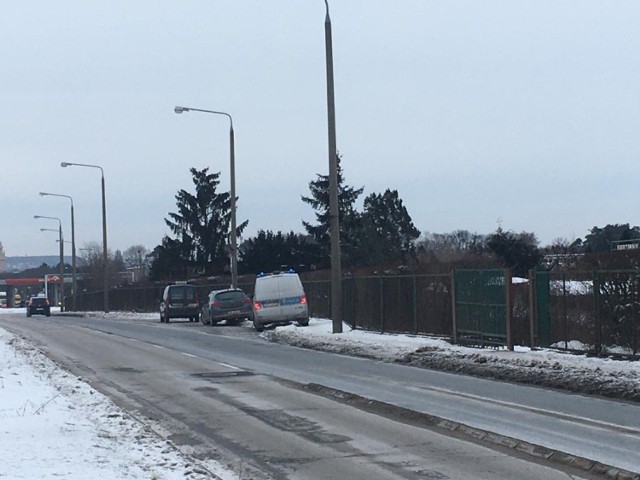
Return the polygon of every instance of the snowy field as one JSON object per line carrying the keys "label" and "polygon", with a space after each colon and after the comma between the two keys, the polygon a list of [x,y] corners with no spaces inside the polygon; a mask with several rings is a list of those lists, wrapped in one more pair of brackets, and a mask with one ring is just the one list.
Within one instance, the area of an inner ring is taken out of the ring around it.
{"label": "snowy field", "polygon": [[[152,426],[122,410],[82,380],[62,369],[29,344],[0,328],[0,477],[15,479],[178,479],[195,480],[209,478],[214,474],[223,480],[237,479],[237,475],[214,462],[194,462],[175,449],[158,426]],[[605,394],[636,399],[640,398],[640,362],[620,361],[567,354],[549,350],[534,351],[520,346],[516,351],[466,348],[452,345],[443,340],[418,336],[381,334],[351,329],[345,324],[341,335],[333,334],[331,320],[311,319],[309,327],[287,326],[265,331],[260,335],[267,340],[344,354],[364,356],[394,362],[466,372],[491,377],[548,385],[585,385],[581,391],[602,392],[597,389],[609,388]],[[87,315],[134,320],[157,320],[157,314],[87,312]],[[0,309],[0,313],[21,313],[24,309]],[[253,328],[247,321],[239,328]]]}

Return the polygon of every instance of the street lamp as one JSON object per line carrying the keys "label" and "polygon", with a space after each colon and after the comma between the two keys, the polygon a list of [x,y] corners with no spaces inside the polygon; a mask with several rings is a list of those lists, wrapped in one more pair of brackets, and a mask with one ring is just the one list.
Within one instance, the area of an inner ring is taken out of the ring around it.
{"label": "street lamp", "polygon": [[334,85],[333,68],[332,39],[331,24],[328,1],[325,0],[326,11],[325,26],[326,73],[327,81],[328,142],[329,169],[330,231],[331,257],[331,306],[332,328],[333,333],[342,333],[342,285],[340,241],[339,234],[340,230],[339,221],[338,194],[336,129],[335,118]]}
{"label": "street lamp", "polygon": [[230,121],[230,130],[229,134],[230,140],[230,180],[231,212],[231,236],[230,240],[231,246],[231,288],[237,288],[238,279],[237,270],[237,243],[236,220],[236,200],[235,177],[235,158],[234,135],[233,123],[231,115],[225,112],[199,109],[188,107],[176,106],[173,111],[177,114],[181,114],[184,112],[194,111],[213,114],[223,115],[228,117]]}
{"label": "street lamp", "polygon": [[76,264],[75,232],[74,219],[74,205],[72,197],[67,195],[61,194],[43,192],[39,192],[39,196],[50,196],[61,197],[69,199],[71,204],[71,225],[72,265],[72,307],[75,312],[77,309],[77,287]]}
{"label": "street lamp", "polygon": [[104,284],[104,312],[109,313],[109,287],[108,264],[107,230],[106,215],[106,202],[105,187],[104,172],[101,166],[77,163],[61,162],[61,167],[76,166],[95,168],[100,169],[101,173],[102,201],[102,214],[103,246],[103,266],[104,276],[103,280]]}
{"label": "street lamp", "polygon": [[[60,287],[61,301],[60,305],[61,311],[64,311],[64,245],[62,229],[62,220],[56,217],[34,215],[34,219],[44,219],[57,220],[59,223],[59,227],[58,231],[59,235],[60,253]],[[49,230],[56,231],[52,229],[47,229],[41,228],[41,231]]]}

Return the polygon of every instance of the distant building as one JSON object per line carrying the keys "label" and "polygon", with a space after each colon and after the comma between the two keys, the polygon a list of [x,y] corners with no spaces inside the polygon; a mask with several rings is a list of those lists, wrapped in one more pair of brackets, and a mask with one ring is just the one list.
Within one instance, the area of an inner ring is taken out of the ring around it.
{"label": "distant building", "polygon": [[2,242],[0,242],[0,272],[2,272],[6,271],[6,257],[3,246],[2,247]]}

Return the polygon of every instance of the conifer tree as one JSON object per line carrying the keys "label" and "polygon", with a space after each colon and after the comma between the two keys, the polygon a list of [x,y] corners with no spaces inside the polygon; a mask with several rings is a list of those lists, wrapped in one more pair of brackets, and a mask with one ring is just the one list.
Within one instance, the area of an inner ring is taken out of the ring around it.
{"label": "conifer tree", "polygon": [[[317,180],[309,182],[310,195],[301,197],[304,202],[310,205],[314,209],[317,223],[313,224],[303,221],[303,225],[308,234],[313,238],[320,248],[321,266],[328,266],[330,258],[330,225],[329,176],[317,174]],[[365,189],[352,187],[345,184],[341,162],[341,156],[337,155],[338,202],[340,229],[340,237],[343,265],[350,265],[354,250],[357,248],[359,219],[354,205],[357,199]]]}
{"label": "conifer tree", "polygon": [[[178,213],[169,213],[169,219],[165,219],[166,224],[177,237],[180,253],[183,259],[187,261],[197,273],[208,275],[216,273],[222,273],[228,264],[228,238],[230,233],[231,211],[230,193],[217,193],[220,173],[208,173],[208,167],[201,170],[190,168],[195,186],[195,195],[181,188],[175,197],[177,202]],[[236,228],[239,236],[249,222],[245,221]]]}

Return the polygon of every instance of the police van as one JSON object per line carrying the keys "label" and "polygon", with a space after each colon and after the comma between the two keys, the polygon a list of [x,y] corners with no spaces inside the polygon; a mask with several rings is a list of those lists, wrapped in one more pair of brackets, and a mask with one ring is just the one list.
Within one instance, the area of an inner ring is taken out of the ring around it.
{"label": "police van", "polygon": [[306,294],[298,274],[293,271],[277,272],[269,274],[259,274],[256,279],[253,301],[253,322],[255,329],[259,332],[263,331],[266,325],[284,325],[295,321],[301,326],[307,326],[309,322],[309,315]]}

